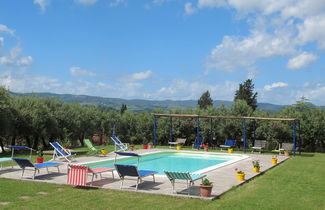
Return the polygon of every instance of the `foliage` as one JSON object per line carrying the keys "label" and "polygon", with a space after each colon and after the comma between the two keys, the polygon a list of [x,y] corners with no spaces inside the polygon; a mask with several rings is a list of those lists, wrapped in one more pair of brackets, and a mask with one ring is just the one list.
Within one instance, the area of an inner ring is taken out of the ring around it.
{"label": "foliage", "polygon": [[238,173],[236,174],[243,174],[245,173],[237,168],[233,169]]}
{"label": "foliage", "polygon": [[234,101],[239,100],[245,100],[250,107],[254,110],[256,110],[257,106],[257,92],[254,93],[254,84],[253,84],[251,79],[247,79],[243,84],[239,84],[239,88],[236,92],[235,94]]}
{"label": "foliage", "polygon": [[127,109],[127,105],[123,103],[121,106],[120,111],[120,113],[122,116]]}
{"label": "foliage", "polygon": [[203,179],[201,184],[205,186],[212,186],[213,182],[212,183],[209,179],[205,178],[206,179]]}
{"label": "foliage", "polygon": [[256,168],[260,168],[260,161],[258,160],[254,160],[256,161],[252,161],[253,167]]}
{"label": "foliage", "polygon": [[204,92],[198,101],[198,105],[200,109],[205,109],[209,107],[209,106],[213,106],[213,100],[211,99],[209,91],[205,91],[207,92]]}
{"label": "foliage", "polygon": [[[121,115],[118,110],[89,105],[83,105],[76,103],[64,103],[54,98],[40,98],[31,96],[25,97],[19,97],[11,96],[5,88],[0,88],[0,147],[8,145],[25,145],[37,150],[38,146],[50,148],[49,143],[58,139],[70,141],[71,146],[82,146],[84,138],[90,138],[96,133],[100,137],[101,143],[112,136],[115,124],[115,132],[123,142],[129,143],[140,144],[153,141],[153,129],[154,125],[152,113],[164,113],[163,109],[156,109],[151,112],[132,112],[128,109]],[[192,108],[169,108],[168,114],[191,114],[225,116],[241,116],[287,118],[295,118],[301,121],[296,121],[297,129],[300,133],[300,141],[297,141],[297,147],[309,152],[325,152],[325,111],[312,105],[305,97],[294,104],[277,112],[268,112],[261,110],[253,110],[246,100],[236,100],[230,108],[223,104],[218,108],[209,105],[206,109]],[[254,129],[256,139],[265,139],[269,150],[275,149],[278,142],[292,142],[293,137],[292,128],[292,122],[246,120],[248,142],[252,145],[254,137]],[[236,119],[214,119],[200,118],[200,133],[209,144],[215,138],[214,144],[220,145],[224,143],[225,139],[233,139],[240,140],[243,135],[243,121]],[[197,130],[197,122],[195,118],[172,118],[158,117],[157,122],[157,145],[167,145],[170,140],[170,122],[172,126],[172,139],[181,138],[187,138],[185,146],[192,145],[195,139]]]}
{"label": "foliage", "polygon": [[38,158],[39,157],[43,157],[44,153],[43,152],[44,148],[42,146],[38,148],[37,153]]}

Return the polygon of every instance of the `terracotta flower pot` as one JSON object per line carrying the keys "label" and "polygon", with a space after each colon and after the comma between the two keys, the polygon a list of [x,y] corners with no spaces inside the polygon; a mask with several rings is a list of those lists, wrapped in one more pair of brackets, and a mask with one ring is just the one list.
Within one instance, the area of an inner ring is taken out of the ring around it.
{"label": "terracotta flower pot", "polygon": [[153,148],[153,144],[148,144],[148,149],[149,149]]}
{"label": "terracotta flower pot", "polygon": [[285,150],[284,155],[288,157],[289,155],[290,157],[290,152],[286,151]]}
{"label": "terracotta flower pot", "polygon": [[208,147],[204,147],[204,151],[207,152],[208,152],[209,148]]}
{"label": "terracotta flower pot", "polygon": [[213,187],[212,185],[208,186],[204,185],[200,185],[200,196],[205,197],[210,197],[211,195],[212,187]]}
{"label": "terracotta flower pot", "polygon": [[43,163],[44,161],[44,157],[37,157],[36,160],[37,163]]}

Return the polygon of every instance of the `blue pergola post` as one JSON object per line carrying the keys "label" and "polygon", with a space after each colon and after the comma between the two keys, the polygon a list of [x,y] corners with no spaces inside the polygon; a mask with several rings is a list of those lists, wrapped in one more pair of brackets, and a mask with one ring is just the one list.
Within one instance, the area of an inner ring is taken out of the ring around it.
{"label": "blue pergola post", "polygon": [[293,156],[297,155],[296,154],[296,120],[294,120],[293,123]]}
{"label": "blue pergola post", "polygon": [[170,117],[170,142],[173,142],[173,134],[172,121],[172,117]]}
{"label": "blue pergola post", "polygon": [[157,126],[156,121],[156,115],[154,115],[154,147],[156,147],[157,138],[156,135]]}
{"label": "blue pergola post", "polygon": [[116,123],[115,120],[113,126],[112,131],[112,135],[115,136],[115,127]]}
{"label": "blue pergola post", "polygon": [[244,119],[243,124],[243,130],[244,128],[243,132],[244,136],[243,135],[244,139],[244,152],[246,152],[246,119]]}
{"label": "blue pergola post", "polygon": [[200,122],[199,117],[196,118],[197,126],[197,134],[196,138],[198,139],[200,136]]}

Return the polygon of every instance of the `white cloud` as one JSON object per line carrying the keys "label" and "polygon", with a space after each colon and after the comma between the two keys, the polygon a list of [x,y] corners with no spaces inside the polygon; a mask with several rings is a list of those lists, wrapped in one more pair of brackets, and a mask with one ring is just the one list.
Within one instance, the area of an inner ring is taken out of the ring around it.
{"label": "white cloud", "polygon": [[133,78],[131,79],[138,80],[142,80],[150,78],[152,75],[153,74],[151,70],[149,70],[144,72],[134,73],[131,77]]}
{"label": "white cloud", "polygon": [[11,29],[6,26],[7,25],[0,24],[0,32],[4,32],[9,34],[13,36],[14,34],[14,30]]}
{"label": "white cloud", "polygon": [[0,47],[1,49],[4,43],[4,38],[2,37],[0,37]]}
{"label": "white cloud", "polygon": [[[317,82],[310,82],[299,85],[280,85],[281,89],[276,87],[269,89],[264,87],[263,89],[257,89],[258,95],[258,102],[265,102],[284,105],[288,105],[293,104],[297,101],[303,96],[309,99],[311,103],[318,105],[325,105],[325,84]],[[277,86],[277,82],[271,85]]]}
{"label": "white cloud", "polygon": [[46,10],[46,5],[47,7],[50,3],[50,0],[34,0],[34,4],[38,4],[40,7],[42,13],[44,13]]}
{"label": "white cloud", "polygon": [[126,0],[115,0],[109,3],[110,8],[111,7],[116,7],[126,2],[124,1]]}
{"label": "white cloud", "polygon": [[186,4],[185,2],[184,9],[185,7],[185,12],[187,15],[191,15],[197,12],[197,9],[194,7],[193,7],[191,2],[187,2]]}
{"label": "white cloud", "polygon": [[197,2],[198,8],[203,8],[207,7],[216,8],[224,6],[227,4],[225,0],[198,0],[198,4]]}
{"label": "white cloud", "polygon": [[92,77],[97,75],[96,74],[92,72],[82,69],[79,67],[71,67],[69,70],[71,75],[76,77],[83,76],[88,76]]}
{"label": "white cloud", "polygon": [[238,83],[226,81],[224,84],[216,85],[211,85],[197,81],[193,82],[189,82],[182,79],[174,79],[170,85],[160,88],[157,92],[153,94],[155,98],[153,99],[160,99],[185,100],[197,99],[208,89],[212,98],[212,99],[233,100],[233,96],[238,86]]}
{"label": "white cloud", "polygon": [[5,56],[1,56],[0,59],[0,65],[7,65],[22,66],[26,66],[31,64],[33,60],[34,59],[30,56],[22,57],[21,56],[20,57],[22,50],[20,47],[16,47],[11,49],[9,55]]}
{"label": "white cloud", "polygon": [[[210,68],[214,68],[220,71],[235,71],[241,69],[256,69],[256,64],[259,59],[271,57],[275,56],[280,57],[292,56],[296,54],[307,44],[313,42],[317,43],[319,48],[325,49],[325,5],[324,0],[315,0],[311,1],[307,0],[283,0],[279,1],[269,0],[197,0],[196,6],[189,4],[190,11],[195,11],[202,10],[206,8],[221,8],[235,9],[237,16],[246,20],[251,29],[247,36],[224,36],[222,42],[212,49],[206,65]],[[309,57],[313,61],[318,57]]]}
{"label": "white cloud", "polygon": [[[325,49],[325,12],[324,14],[310,17],[305,19],[303,23],[303,24],[298,25],[299,33],[298,39],[301,41],[301,45],[312,41],[315,41],[319,43],[319,47]],[[325,6],[325,1],[324,4]]]}
{"label": "white cloud", "polygon": [[281,56],[294,54],[295,50],[292,45],[291,35],[289,31],[277,31],[276,35],[267,33],[263,31],[259,30],[255,30],[251,32],[250,36],[245,38],[230,36],[225,36],[222,41],[222,43],[216,46],[212,51],[207,62],[207,67],[216,69],[220,71],[233,72],[242,68],[254,68],[254,64],[256,63],[257,59],[262,58],[274,56]]}
{"label": "white cloud", "polygon": [[95,4],[97,1],[98,0],[75,0],[75,3],[88,6],[91,5]]}
{"label": "white cloud", "polygon": [[310,53],[304,52],[297,56],[290,59],[287,64],[287,68],[290,69],[294,70],[306,67],[307,66],[311,63],[315,61],[318,57]]}
{"label": "white cloud", "polygon": [[167,1],[168,0],[153,0],[153,2],[152,3],[157,5],[161,5]]}
{"label": "white cloud", "polygon": [[269,91],[275,88],[283,87],[287,87],[289,85],[287,83],[281,82],[276,82],[278,83],[274,83],[270,85],[266,85],[264,86],[264,90]]}

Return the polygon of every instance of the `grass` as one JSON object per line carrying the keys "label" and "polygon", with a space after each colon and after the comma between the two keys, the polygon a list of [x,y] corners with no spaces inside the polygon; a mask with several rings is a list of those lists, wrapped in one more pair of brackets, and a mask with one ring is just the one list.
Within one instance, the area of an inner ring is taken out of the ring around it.
{"label": "grass", "polygon": [[[0,209],[81,209],[184,209],[325,209],[325,189],[324,191],[325,181],[324,177],[325,171],[324,163],[325,161],[325,154],[305,154],[305,155],[294,157],[276,167],[262,175],[243,185],[233,188],[218,199],[211,201],[204,201],[195,199],[181,198],[176,198],[168,196],[99,189],[80,189],[70,186],[4,179],[0,179]],[[11,202],[6,205],[1,205],[1,202]],[[29,196],[28,199],[19,198],[22,196]],[[40,192],[46,192],[49,194],[37,194]]]}

